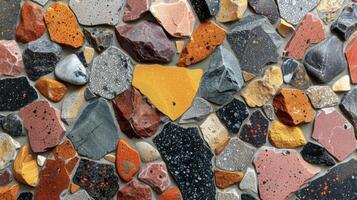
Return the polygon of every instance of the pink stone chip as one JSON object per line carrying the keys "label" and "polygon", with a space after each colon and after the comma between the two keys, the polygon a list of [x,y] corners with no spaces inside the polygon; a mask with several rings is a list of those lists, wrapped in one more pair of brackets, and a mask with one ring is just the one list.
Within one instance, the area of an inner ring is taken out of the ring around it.
{"label": "pink stone chip", "polygon": [[314,129],[312,135],[314,139],[325,147],[327,151],[340,161],[344,160],[347,157],[356,150],[357,146],[357,142],[356,141],[353,127],[349,121],[341,114],[334,108],[328,108],[320,110],[317,115],[315,119],[314,125]]}
{"label": "pink stone chip", "polygon": [[28,136],[31,148],[36,153],[44,152],[50,148],[57,146],[65,135],[65,127],[62,122],[60,116],[60,111],[56,109],[45,100],[39,100],[32,103],[21,109],[19,113],[23,120],[24,126],[28,132]]}
{"label": "pink stone chip", "polygon": [[152,162],[154,163],[149,163],[145,165],[143,169],[139,175],[139,179],[150,186],[156,191],[160,193],[161,193],[166,190],[169,186],[170,185],[170,181],[166,166],[164,162]]}
{"label": "pink stone chip", "polygon": [[123,19],[125,22],[130,21],[132,21],[140,18],[143,14],[149,10],[149,4],[150,4],[149,0],[127,0],[127,2],[124,11]]}
{"label": "pink stone chip", "polygon": [[268,200],[284,200],[288,198],[292,193],[296,191],[305,183],[316,174],[320,171],[318,168],[314,167],[303,160],[299,153],[294,150],[279,150],[272,148],[263,148],[259,153],[256,159],[254,160],[254,164],[258,175],[258,179],[259,191],[261,199]]}
{"label": "pink stone chip", "polygon": [[117,200],[152,200],[152,191],[149,186],[135,179],[134,179],[128,183],[121,188],[119,190],[117,196]]}
{"label": "pink stone chip", "polygon": [[16,76],[22,74],[24,70],[24,66],[21,52],[15,40],[0,40],[0,77],[5,76]]}
{"label": "pink stone chip", "polygon": [[352,83],[355,84],[357,84],[357,37],[355,36],[349,43],[347,47],[346,48],[346,57],[348,62],[350,75]]}
{"label": "pink stone chip", "polygon": [[284,55],[291,58],[298,59],[303,59],[305,52],[305,50],[313,44],[319,43],[320,41],[324,40],[326,36],[323,23],[320,19],[316,17],[312,14],[307,14],[302,22],[301,22],[296,31],[293,35],[285,48]]}

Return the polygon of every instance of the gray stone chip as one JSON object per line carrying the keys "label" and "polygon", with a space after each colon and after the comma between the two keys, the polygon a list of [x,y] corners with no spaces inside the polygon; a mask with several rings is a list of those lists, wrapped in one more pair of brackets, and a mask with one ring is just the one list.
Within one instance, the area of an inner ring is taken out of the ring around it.
{"label": "gray stone chip", "polygon": [[283,18],[289,23],[295,25],[299,24],[303,19],[306,14],[311,10],[317,6],[320,1],[321,0],[277,0],[278,8],[279,6],[280,16]]}

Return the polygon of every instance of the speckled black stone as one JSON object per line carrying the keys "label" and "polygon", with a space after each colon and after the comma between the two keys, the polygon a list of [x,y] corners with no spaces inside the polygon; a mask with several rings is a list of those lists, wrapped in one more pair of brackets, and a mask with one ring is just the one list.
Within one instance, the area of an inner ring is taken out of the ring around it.
{"label": "speckled black stone", "polygon": [[30,192],[23,192],[18,196],[17,200],[33,200],[33,194]]}
{"label": "speckled black stone", "polygon": [[331,26],[331,30],[335,32],[339,35],[341,39],[346,40],[357,30],[357,5],[356,3],[352,3],[351,5],[346,6],[343,10],[340,15]]}
{"label": "speckled black stone", "polygon": [[334,160],[329,154],[326,149],[316,144],[309,142],[303,148],[301,152],[300,152],[304,160],[312,164],[321,165],[331,166],[335,165],[335,161]]}
{"label": "speckled black stone", "polygon": [[197,15],[200,21],[204,21],[214,16],[218,13],[220,5],[220,0],[190,0],[191,4]]}
{"label": "speckled black stone", "polygon": [[280,16],[277,5],[276,4],[274,0],[248,0],[249,4],[257,14],[263,15],[267,17],[270,21],[272,24],[276,23]]}
{"label": "speckled black stone", "polygon": [[318,178],[314,180],[307,186],[296,193],[297,197],[302,200],[357,200],[357,159],[352,159],[347,162],[340,164],[336,166],[323,176]]}
{"label": "speckled black stone", "polygon": [[0,40],[10,40],[15,38],[15,34],[17,22],[19,16],[21,5],[21,0],[1,0],[0,3]]}
{"label": "speckled black stone", "polygon": [[249,194],[245,193],[241,195],[241,200],[256,200],[256,198]]}
{"label": "speckled black stone", "polygon": [[10,135],[15,137],[23,135],[23,127],[21,118],[16,114],[15,113],[11,113],[5,117],[4,118],[2,122],[2,127],[4,131]]}
{"label": "speckled black stone", "polygon": [[183,128],[170,122],[164,126],[162,131],[153,140],[153,141],[161,155],[163,159],[166,163],[169,171],[177,183],[184,199],[187,200],[215,200],[216,190],[211,160],[213,155],[209,148],[203,144],[205,143],[200,136],[197,128]]}
{"label": "speckled black stone", "polygon": [[251,115],[249,119],[242,127],[242,129],[239,136],[240,139],[256,147],[260,147],[264,145],[266,142],[266,138],[268,131],[269,126],[269,122],[267,118],[265,117],[261,111],[257,110],[251,114]]}
{"label": "speckled black stone", "polygon": [[221,121],[233,134],[237,134],[238,133],[243,122],[249,115],[249,112],[247,107],[245,103],[242,101],[235,99],[233,99],[233,101],[226,105],[221,108],[216,112],[217,116]]}
{"label": "speckled black stone", "polygon": [[113,165],[99,163],[85,159],[80,159],[79,165],[73,178],[73,182],[81,187],[81,188],[86,190],[90,196],[97,200],[112,200],[116,194],[119,188],[118,182],[119,180],[118,176],[116,175],[115,168]]}
{"label": "speckled black stone", "polygon": [[99,98],[93,93],[92,92],[89,88],[86,88],[85,92],[84,93],[84,97],[86,101],[90,101]]}
{"label": "speckled black stone", "polygon": [[102,52],[112,45],[113,41],[114,34],[113,33],[110,29],[104,28],[84,28],[83,31],[84,35],[87,40],[98,52]]}
{"label": "speckled black stone", "polygon": [[356,105],[357,97],[357,87],[354,87],[353,89],[343,96],[340,106],[341,109],[347,117],[354,127],[356,136],[357,134],[357,103]]}
{"label": "speckled black stone", "polygon": [[56,64],[59,62],[61,53],[62,53],[62,48],[58,45],[46,39],[40,39],[35,41],[28,43],[23,53],[23,59],[25,66],[25,70],[30,80],[35,81],[41,77],[54,71]]}
{"label": "speckled black stone", "polygon": [[14,111],[18,110],[23,107],[32,102],[38,98],[38,96],[35,89],[29,84],[29,82],[26,77],[20,77],[18,78],[9,78],[1,79],[0,82],[0,111]]}

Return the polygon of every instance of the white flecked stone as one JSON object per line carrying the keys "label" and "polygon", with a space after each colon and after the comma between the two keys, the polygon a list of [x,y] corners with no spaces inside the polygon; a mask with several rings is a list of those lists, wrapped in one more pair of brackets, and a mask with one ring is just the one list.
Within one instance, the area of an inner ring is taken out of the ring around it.
{"label": "white flecked stone", "polygon": [[306,14],[315,7],[317,6],[320,1],[321,0],[277,0],[277,4],[279,8],[280,16],[285,19],[288,23],[295,25],[299,24],[303,19]]}
{"label": "white flecked stone", "polygon": [[42,6],[46,5],[48,1],[49,0],[31,0],[41,5]]}
{"label": "white flecked stone", "polygon": [[350,79],[349,75],[345,75],[343,76],[336,81],[332,86],[332,90],[336,92],[343,92],[350,91],[351,89]]}
{"label": "white flecked stone", "polygon": [[242,180],[239,185],[240,189],[242,190],[246,190],[251,191],[255,193],[257,193],[257,177],[255,172],[254,169],[250,168],[247,168],[246,172]]}
{"label": "white flecked stone", "polygon": [[150,144],[146,142],[140,141],[142,142],[137,142],[136,145],[138,151],[142,160],[142,161],[147,162],[151,162],[157,160],[160,156],[160,155],[156,148],[154,147]]}
{"label": "white flecked stone", "polygon": [[236,189],[232,188],[231,189],[227,189],[219,191],[218,194],[218,200],[240,200],[240,197]]}
{"label": "white flecked stone", "polygon": [[201,124],[200,128],[204,139],[213,151],[218,147],[220,147],[225,144],[229,139],[229,135],[227,130],[223,125],[215,114],[212,114],[207,117],[207,119]]}
{"label": "white flecked stone", "polygon": [[0,133],[0,149],[1,147],[0,154],[0,170],[2,170],[6,168],[10,163],[10,162],[16,158],[17,151],[16,150],[16,143],[10,135],[4,133]]}
{"label": "white flecked stone", "polygon": [[37,163],[39,167],[40,165],[40,167],[44,166],[44,164],[47,158],[41,155],[37,155]]}
{"label": "white flecked stone", "polygon": [[71,54],[64,59],[58,63],[55,69],[55,74],[57,78],[61,80],[69,83],[75,85],[83,85],[87,83],[88,81],[88,76],[87,72],[85,68],[79,59],[75,54]]}
{"label": "white flecked stone", "polygon": [[65,123],[70,124],[72,123],[77,116],[82,106],[85,101],[84,97],[85,87],[81,87],[73,91],[67,95],[65,97],[62,104],[61,114],[61,118]]}

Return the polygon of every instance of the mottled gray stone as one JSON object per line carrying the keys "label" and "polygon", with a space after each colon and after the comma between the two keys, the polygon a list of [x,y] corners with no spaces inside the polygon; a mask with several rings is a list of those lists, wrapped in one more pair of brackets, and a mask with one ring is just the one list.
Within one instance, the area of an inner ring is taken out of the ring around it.
{"label": "mottled gray stone", "polygon": [[272,105],[268,104],[267,104],[263,106],[263,110],[266,117],[271,121],[273,121],[275,118],[274,111],[274,107]]}
{"label": "mottled gray stone", "polygon": [[200,20],[200,21],[204,21],[214,16],[218,13],[220,5],[220,0],[190,0],[191,4],[197,15]]}
{"label": "mottled gray stone", "polygon": [[213,109],[209,102],[208,102],[202,98],[198,97],[196,97],[193,102],[191,107],[183,114],[179,122],[180,123],[189,123],[199,121],[203,119],[209,114],[214,111],[213,110]]}
{"label": "mottled gray stone", "polygon": [[232,188],[231,189],[227,189],[219,191],[218,194],[217,198],[219,198],[216,200],[240,200],[240,197],[236,189]]}
{"label": "mottled gray stone", "polygon": [[335,32],[344,40],[346,40],[356,31],[357,27],[357,5],[356,3],[352,3],[351,5],[346,6],[339,16],[331,26],[331,30]]}
{"label": "mottled gray stone", "polygon": [[277,0],[278,8],[279,6],[280,16],[283,18],[289,23],[295,25],[296,25],[301,22],[306,14],[311,10],[317,6],[320,1],[321,0]]}
{"label": "mottled gray stone", "polygon": [[21,0],[1,0],[0,3],[0,40],[10,40],[15,38],[15,34],[17,21],[19,16],[21,5]]}
{"label": "mottled gray stone", "polygon": [[64,59],[58,63],[55,69],[55,74],[57,78],[61,80],[69,83],[75,85],[83,85],[87,83],[88,81],[88,75],[86,69],[82,63],[79,59],[75,54],[71,54]]}
{"label": "mottled gray stone", "polygon": [[307,74],[305,69],[299,61],[289,58],[285,60],[284,60],[282,65],[282,69],[284,77],[284,82],[289,84],[299,89],[305,90],[306,89],[311,85],[312,85],[311,81],[308,75]]}
{"label": "mottled gray stone", "polygon": [[114,34],[113,33],[110,29],[104,28],[84,28],[83,31],[84,34],[86,39],[98,52],[102,52],[108,48],[112,45],[113,41]]}
{"label": "mottled gray stone", "polygon": [[240,181],[239,188],[242,190],[246,190],[251,191],[255,193],[259,192],[258,191],[257,186],[257,177],[254,169],[248,167],[241,182]]}
{"label": "mottled gray stone", "polygon": [[307,53],[304,60],[304,64],[306,69],[308,73],[312,76],[318,81],[322,83],[328,83],[347,68],[347,64],[346,59],[343,53],[343,42],[336,36],[331,36],[317,45],[311,48]]}
{"label": "mottled gray stone", "polygon": [[84,97],[86,101],[90,101],[95,99],[98,97],[96,95],[92,93],[92,91],[88,88],[87,87],[84,93]]}
{"label": "mottled gray stone", "polygon": [[232,100],[235,94],[240,90],[244,83],[240,66],[235,56],[222,45],[216,49],[216,50],[212,57],[208,70],[203,75],[200,87],[200,95],[205,99],[215,104],[222,105]]}
{"label": "mottled gray stone", "polygon": [[31,0],[43,6],[45,6],[47,4],[48,0]]}
{"label": "mottled gray stone", "polygon": [[355,133],[357,136],[357,87],[355,87],[345,95],[342,99],[341,104],[340,102],[340,107],[350,121],[353,125],[355,129]]}
{"label": "mottled gray stone", "polygon": [[106,100],[100,98],[87,105],[82,112],[69,133],[67,137],[72,141],[73,145],[79,154],[86,157],[97,160],[101,158],[105,155],[115,150],[119,137],[118,130],[116,126],[108,104],[107,104]]}
{"label": "mottled gray stone", "polygon": [[328,86],[311,86],[306,90],[306,94],[307,94],[313,107],[317,109],[328,107],[333,107],[337,105],[339,101],[339,99],[336,93]]}
{"label": "mottled gray stone", "polygon": [[93,198],[89,196],[89,195],[85,190],[81,190],[79,191],[78,191],[73,194],[68,195],[66,198],[66,200],[93,200]]}
{"label": "mottled gray stone", "polygon": [[11,113],[5,117],[4,118],[2,122],[2,127],[4,131],[5,132],[14,137],[21,136],[23,135],[23,127],[21,118],[16,114],[15,113]]}
{"label": "mottled gray stone", "polygon": [[278,8],[276,4],[275,0],[248,0],[249,4],[257,14],[260,14],[265,16],[269,19],[272,24],[276,23],[279,18],[280,15],[279,14]]}
{"label": "mottled gray stone", "polygon": [[112,99],[123,92],[129,88],[131,84],[133,68],[133,64],[129,57],[118,48],[113,46],[111,46],[105,51],[94,59],[91,72],[90,81],[89,85],[92,92],[98,95],[108,99]]}

